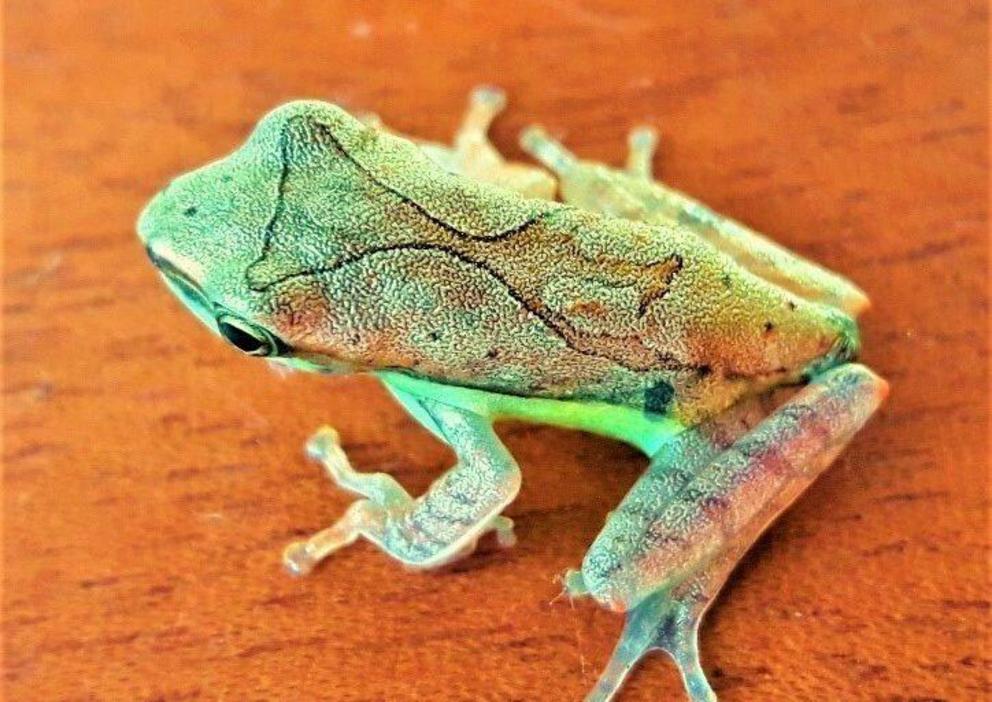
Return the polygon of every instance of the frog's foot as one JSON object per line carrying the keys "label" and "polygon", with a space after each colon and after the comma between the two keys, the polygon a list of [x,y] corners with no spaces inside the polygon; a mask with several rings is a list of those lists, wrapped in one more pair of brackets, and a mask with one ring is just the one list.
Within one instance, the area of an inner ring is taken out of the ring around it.
{"label": "frog's foot", "polygon": [[453,159],[457,164],[457,172],[474,179],[508,188],[527,197],[554,200],[558,182],[542,168],[506,161],[489,139],[488,132],[494,119],[505,109],[507,100],[504,90],[493,86],[478,86],[470,93],[469,104],[461,126],[454,139]]}
{"label": "frog's foot", "polygon": [[563,588],[563,594],[567,594],[569,598],[574,599],[588,597],[590,593],[584,581],[582,573],[580,569],[570,568],[565,571],[561,577]]}
{"label": "frog's foot", "polygon": [[652,164],[658,145],[658,135],[657,130],[649,126],[640,126],[631,130],[628,136],[628,152],[626,170],[629,175],[650,182],[653,178],[653,168]]}
{"label": "frog's foot", "polygon": [[658,650],[666,652],[678,666],[689,698],[692,702],[716,702],[716,697],[701,666],[698,648],[698,630],[702,612],[690,593],[673,597],[670,593],[661,591],[651,595],[627,612],[625,627],[609,662],[594,687],[586,697],[586,702],[607,702],[615,698],[626,677],[649,651]]}
{"label": "frog's foot", "polygon": [[413,567],[424,568],[439,567],[471,553],[480,536],[489,531],[495,531],[500,545],[507,547],[514,543],[513,522],[499,513],[515,496],[520,486],[520,474],[515,462],[499,441],[487,420],[479,416],[425,399],[421,405],[443,437],[451,444],[459,458],[459,463],[433,484],[424,496],[414,499],[390,476],[384,473],[359,473],[352,468],[333,430],[325,427],[308,442],[308,453],[321,462],[332,479],[340,486],[361,496],[335,524],[303,541],[290,544],[283,553],[284,564],[292,574],[306,574],[325,557],[363,537],[374,543],[391,556]]}
{"label": "frog's foot", "polygon": [[582,585],[595,600],[614,610],[628,610],[628,622],[611,662],[588,700],[610,700],[635,662],[653,648],[667,651],[679,667],[692,702],[715,699],[699,663],[696,641],[699,622],[733,568],[761,532],[823,471],[879,406],[887,391],[887,384],[862,365],[849,364],[830,369],[755,426],[749,412],[739,421],[723,420],[686,432],[654,456],[649,469],[612,514],[582,563]]}

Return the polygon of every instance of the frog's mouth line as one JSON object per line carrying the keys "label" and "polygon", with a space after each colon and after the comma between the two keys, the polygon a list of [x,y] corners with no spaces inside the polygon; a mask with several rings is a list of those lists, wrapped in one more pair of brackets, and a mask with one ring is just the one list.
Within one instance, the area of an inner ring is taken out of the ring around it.
{"label": "frog's mouth line", "polygon": [[147,251],[149,257],[170,289],[195,316],[214,332],[219,334],[214,306],[193,281],[166,259],[155,254],[149,247]]}
{"label": "frog's mouth line", "polygon": [[164,271],[160,271],[163,278],[170,289],[183,303],[191,312],[213,331],[217,332],[217,324],[213,309],[205,297],[187,283],[184,279],[175,277]]}

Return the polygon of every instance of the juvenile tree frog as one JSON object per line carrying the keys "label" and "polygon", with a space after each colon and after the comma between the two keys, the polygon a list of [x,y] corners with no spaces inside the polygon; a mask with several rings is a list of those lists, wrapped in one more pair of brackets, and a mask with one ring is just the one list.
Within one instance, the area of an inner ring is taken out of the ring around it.
{"label": "juvenile tree frog", "polygon": [[676,661],[692,701],[716,699],[698,659],[698,623],[738,560],[763,530],[832,460],[882,402],[887,383],[853,360],[860,344],[855,318],[868,301],[856,286],[652,179],[653,132],[635,130],[625,171],[579,160],[536,127],[525,132],[522,144],[559,177],[564,203],[554,201],[555,179],[539,167],[505,162],[485,137],[488,125],[504,103],[500,91],[478,89],[453,147],[415,143],[323,101],[294,101],[266,115],[238,150],[173,181],[147,205],[138,222],[139,237],[168,286],[207,327],[241,351],[288,367],[322,373],[374,373],[413,417],[453,449],[458,462],[419,497],[412,496],[389,474],[354,471],[331,428],[319,430],[307,446],[335,482],[360,496],[335,524],[284,551],[288,570],[303,574],[335,551],[363,537],[410,567],[433,568],[470,554],[480,536],[492,530],[504,546],[513,543],[513,523],[502,513],[521,487],[521,471],[491,427],[500,418],[522,419],[594,432],[632,444],[649,457],[648,469],[613,513],[578,568],[564,575],[566,589],[628,616],[622,639],[588,700],[611,700],[628,672],[648,650],[663,649]]}

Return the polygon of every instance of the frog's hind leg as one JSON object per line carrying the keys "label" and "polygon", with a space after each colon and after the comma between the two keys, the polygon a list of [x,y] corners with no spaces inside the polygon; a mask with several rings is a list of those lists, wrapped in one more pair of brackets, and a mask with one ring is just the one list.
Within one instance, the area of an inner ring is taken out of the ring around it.
{"label": "frog's hind leg", "polygon": [[700,621],[739,559],[765,528],[783,510],[824,470],[877,408],[887,392],[887,384],[862,365],[847,364],[828,371],[755,425],[754,414],[705,426],[658,452],[650,467],[609,519],[584,559],[581,572],[571,574],[566,583],[575,594],[588,594],[611,609],[627,611],[627,624],[611,660],[588,700],[600,702],[612,699],[625,677],[639,659],[652,650],[663,650],[676,660],[692,702],[715,700],[698,659],[697,634]]}
{"label": "frog's hind leg", "polygon": [[435,482],[424,496],[414,499],[389,475],[382,473],[361,474],[352,468],[333,431],[328,428],[318,432],[308,444],[308,453],[323,463],[330,477],[340,486],[361,496],[335,524],[304,541],[291,543],[284,552],[284,564],[292,574],[305,574],[324,558],[361,537],[370,540],[391,556],[413,567],[428,568],[442,566],[471,552],[479,537],[487,531],[495,531],[502,546],[513,544],[513,522],[499,513],[515,498],[520,486],[520,473],[515,462],[493,431],[488,418],[423,398],[419,403],[421,413],[429,418],[430,428],[452,446],[458,458],[458,464]]}
{"label": "frog's hind leg", "polygon": [[752,272],[806,299],[832,305],[855,317],[868,306],[867,296],[855,285],[841,276],[781,246],[769,238],[730,218],[723,216],[696,199],[653,179],[652,163],[658,144],[657,132],[652,127],[640,126],[631,130],[628,137],[627,174],[648,184],[647,194],[652,212],[673,222],[686,227]]}
{"label": "frog's hind leg", "polygon": [[701,238],[751,272],[805,299],[834,306],[854,317],[868,307],[868,299],[864,292],[847,279],[800,256],[759,233],[715,211],[687,195],[651,178],[651,162],[658,143],[652,129],[641,127],[634,129],[629,139],[630,148],[626,171],[621,171],[577,158],[539,127],[530,127],[521,134],[521,146],[558,176],[563,200],[592,211],[649,223],[679,226]]}

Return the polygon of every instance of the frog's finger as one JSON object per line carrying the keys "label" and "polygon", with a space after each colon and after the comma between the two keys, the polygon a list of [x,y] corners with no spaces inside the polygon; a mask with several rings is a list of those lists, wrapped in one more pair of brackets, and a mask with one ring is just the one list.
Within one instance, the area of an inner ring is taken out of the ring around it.
{"label": "frog's finger", "polygon": [[317,564],[328,556],[340,549],[355,542],[363,531],[372,527],[372,522],[379,520],[381,511],[376,511],[368,500],[359,500],[352,504],[343,516],[332,526],[322,530],[303,541],[292,542],[283,550],[282,561],[285,568],[293,576],[301,576],[310,573]]}
{"label": "frog's finger", "polygon": [[385,473],[362,473],[355,471],[341,445],[336,430],[326,426],[316,432],[307,443],[306,449],[309,456],[322,463],[328,475],[339,487],[367,498],[374,504],[386,509],[396,509],[404,507],[411,502],[411,498],[402,486],[391,476]]}

